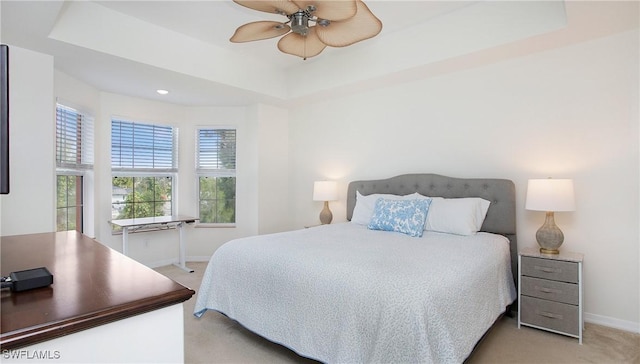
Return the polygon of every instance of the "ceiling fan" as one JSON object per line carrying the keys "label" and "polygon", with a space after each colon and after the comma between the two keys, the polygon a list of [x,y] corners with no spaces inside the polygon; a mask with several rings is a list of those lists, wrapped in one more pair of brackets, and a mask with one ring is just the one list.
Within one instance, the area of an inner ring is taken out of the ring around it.
{"label": "ceiling fan", "polygon": [[237,28],[230,41],[236,43],[247,42],[272,38],[284,35],[278,42],[278,49],[284,53],[294,55],[306,59],[320,54],[327,46],[336,47],[344,47],[375,36],[382,30],[382,23],[361,0],[232,0],[238,4],[255,10],[283,15],[289,19],[285,22],[271,21],[258,21],[245,24]]}

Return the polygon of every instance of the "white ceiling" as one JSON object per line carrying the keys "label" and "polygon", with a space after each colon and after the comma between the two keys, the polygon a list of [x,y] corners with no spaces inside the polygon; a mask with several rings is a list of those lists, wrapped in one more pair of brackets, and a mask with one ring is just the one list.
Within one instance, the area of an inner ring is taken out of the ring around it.
{"label": "white ceiling", "polygon": [[[249,22],[263,20],[285,21],[285,17],[257,11],[238,5],[230,1],[98,1],[99,4],[121,13],[127,14],[136,18],[239,53],[252,58],[259,58],[277,67],[286,68],[303,62],[300,58],[278,52],[276,46],[278,38],[251,43],[239,44],[230,43],[229,39],[237,27]],[[370,9],[380,18],[384,25],[382,35],[401,30],[427,20],[471,4],[476,1],[378,1],[366,1]]]}
{"label": "white ceiling", "polygon": [[[614,11],[615,18],[595,6],[588,10],[583,23],[580,16],[570,17],[572,27],[568,26],[567,15],[577,4],[558,2],[540,2],[540,6],[519,11],[506,2],[470,1],[423,1],[371,0],[365,1],[374,14],[383,22],[383,31],[376,37],[345,48],[328,48],[318,56],[305,61],[277,51],[275,39],[240,44],[230,43],[228,39],[237,27],[248,22],[269,19],[278,20],[279,16],[255,11],[228,1],[108,1],[86,2],[1,0],[0,5],[1,24],[0,40],[4,43],[52,55],[57,69],[104,91],[186,105],[244,105],[260,102],[282,104],[296,98],[322,94],[334,89],[351,89],[357,84],[370,85],[373,80],[400,76],[407,72],[425,74],[425,66],[441,65],[444,61],[489,50],[506,49],[505,55],[528,52],[522,49],[508,51],[516,41],[532,52],[544,49],[534,39],[547,36],[549,47],[617,31],[637,26],[637,16],[621,20],[616,18],[638,8],[632,4]],[[130,29],[140,29],[140,36],[152,33],[140,43]],[[169,89],[171,93],[165,97],[154,94],[157,88]],[[117,38],[120,23],[129,36]],[[593,17],[601,14],[604,22],[593,24]],[[190,64],[180,65],[180,57],[190,59]],[[187,47],[200,44],[203,51]],[[101,21],[118,23],[104,25]],[[109,48],[110,41],[118,46]],[[155,53],[158,58],[149,59]]]}

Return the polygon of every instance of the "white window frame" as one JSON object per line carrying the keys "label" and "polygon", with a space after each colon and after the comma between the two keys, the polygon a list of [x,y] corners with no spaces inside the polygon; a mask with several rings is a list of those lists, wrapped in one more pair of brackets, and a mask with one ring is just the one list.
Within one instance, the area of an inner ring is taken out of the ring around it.
{"label": "white window frame", "polygon": [[[81,176],[82,177],[82,233],[90,236],[94,236],[94,227],[93,223],[94,213],[93,205],[94,201],[93,194],[94,185],[93,180],[93,172],[95,148],[94,134],[95,126],[95,120],[91,112],[66,100],[56,99],[56,192],[57,190],[57,176],[63,175],[68,176]],[[81,162],[80,164],[60,162],[58,156],[58,109],[61,108],[69,109],[83,117],[82,136],[83,144]],[[56,231],[57,229],[57,192],[54,204],[56,220]]]}
{"label": "white window frame", "polygon": [[[113,116],[111,119],[111,129],[114,121],[118,121],[139,124],[154,125],[162,127],[168,127],[172,128],[172,168],[131,168],[127,167],[111,166],[111,178],[118,177],[137,177],[135,178],[151,177],[155,178],[160,177],[171,177],[171,215],[175,215],[178,210],[178,167],[179,131],[178,127],[172,125],[154,122],[140,121],[136,121],[125,117]],[[117,228],[111,231],[116,234],[121,233]],[[113,192],[113,183],[111,180],[111,187]],[[112,141],[113,136],[110,137]]]}
{"label": "white window frame", "polygon": [[[203,126],[197,126],[195,132],[195,176],[196,206],[198,213],[198,217],[200,217],[200,177],[210,177],[214,178],[219,177],[234,177],[236,182],[235,208],[235,221],[232,223],[215,223],[198,221],[195,227],[214,228],[235,228],[237,225],[238,212],[237,179],[237,167],[238,129],[236,126],[223,125],[207,125]],[[236,148],[235,165],[236,163],[235,169],[214,169],[202,168],[199,164],[199,156],[200,146],[199,135],[201,130],[234,130],[236,134],[235,143]]]}

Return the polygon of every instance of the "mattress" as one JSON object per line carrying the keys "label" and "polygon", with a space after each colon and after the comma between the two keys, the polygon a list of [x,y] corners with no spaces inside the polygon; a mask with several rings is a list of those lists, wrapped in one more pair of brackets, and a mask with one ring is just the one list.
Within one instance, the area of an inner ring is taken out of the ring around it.
{"label": "mattress", "polygon": [[426,231],[422,237],[410,237],[399,233],[369,230],[364,226],[347,222],[288,232],[232,240],[219,248],[208,263],[198,295],[194,315],[200,318],[208,309],[220,312],[267,339],[285,346],[303,356],[329,363],[409,362],[444,363],[460,363],[471,353],[477,342],[516,297],[516,293],[511,271],[509,241],[504,236],[482,232],[471,236],[460,236]]}

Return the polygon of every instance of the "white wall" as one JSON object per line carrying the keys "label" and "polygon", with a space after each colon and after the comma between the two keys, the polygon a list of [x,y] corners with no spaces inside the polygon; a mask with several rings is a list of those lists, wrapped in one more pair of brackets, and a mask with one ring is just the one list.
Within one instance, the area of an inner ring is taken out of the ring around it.
{"label": "white wall", "polygon": [[53,57],[10,45],[10,52],[10,194],[0,196],[2,212],[1,234],[6,236],[19,234],[55,231],[55,108],[53,94],[54,71],[53,66]]}
{"label": "white wall", "polygon": [[259,151],[259,160],[257,180],[259,181],[259,187],[258,196],[259,200],[258,213],[260,217],[258,221],[258,233],[263,234],[287,230],[291,228],[290,209],[288,199],[289,193],[289,168],[288,164],[289,132],[288,114],[286,110],[265,105],[258,105],[250,109],[249,120],[255,123],[258,137],[256,145]]}
{"label": "white wall", "polygon": [[290,111],[290,169],[295,225],[300,226],[315,222],[322,206],[310,199],[313,180],[325,178],[337,179],[341,188],[340,201],[331,204],[335,221],[345,221],[346,184],[351,180],[388,177],[403,173],[428,172],[458,177],[495,177],[512,179],[516,184],[518,211],[518,239],[521,246],[536,246],[535,232],[544,220],[544,213],[523,210],[527,178],[571,178],[575,180],[577,211],[570,213],[556,213],[556,221],[566,235],[562,249],[585,253],[585,308],[587,320],[640,332],[639,212],[638,32],[634,31],[481,67],[354,94],[337,99],[323,100]]}

